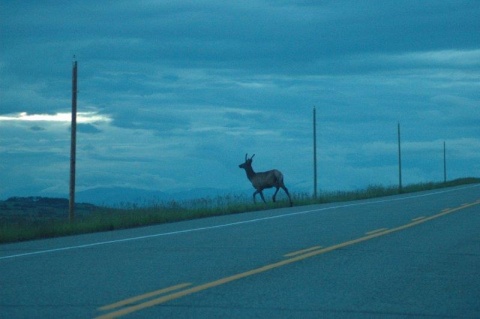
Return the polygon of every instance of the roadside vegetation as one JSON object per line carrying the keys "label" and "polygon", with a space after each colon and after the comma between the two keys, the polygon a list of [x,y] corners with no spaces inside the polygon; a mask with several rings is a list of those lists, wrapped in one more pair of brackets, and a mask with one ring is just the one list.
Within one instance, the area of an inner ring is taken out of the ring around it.
{"label": "roadside vegetation", "polygon": [[[68,222],[68,211],[65,207],[64,199],[53,200],[29,197],[26,203],[18,198],[12,198],[0,203],[0,243],[14,242],[79,234],[116,230],[214,216],[242,213],[289,206],[288,200],[280,200],[275,203],[270,202],[266,205],[258,203],[253,205],[251,196],[243,195],[227,195],[214,198],[203,198],[179,202],[175,201],[152,203],[140,206],[132,204],[125,204],[119,208],[111,208],[99,207],[87,204],[77,204],[75,223]],[[292,194],[294,206],[302,206],[307,205],[350,201],[395,195],[399,194],[398,186],[390,186],[372,185],[365,189],[352,191],[321,192],[315,199],[311,194],[304,193]],[[443,183],[424,183],[408,185],[402,188],[402,193],[409,193],[462,185],[480,183],[480,178],[463,178]]]}

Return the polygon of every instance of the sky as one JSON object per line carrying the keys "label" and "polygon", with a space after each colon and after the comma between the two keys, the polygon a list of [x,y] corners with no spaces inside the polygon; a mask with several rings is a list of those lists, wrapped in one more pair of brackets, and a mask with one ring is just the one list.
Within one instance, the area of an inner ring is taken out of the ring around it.
{"label": "sky", "polygon": [[103,187],[120,187],[171,192],[201,188],[212,188],[231,191],[253,191],[244,171],[238,168],[247,154],[254,155],[253,167],[257,172],[276,168],[283,172],[286,185],[292,193],[313,193],[313,108],[316,107],[318,190],[323,191],[360,189],[372,185],[398,185],[398,122],[401,128],[402,184],[444,180],[444,141],[446,146],[447,178],[480,177],[480,2],[453,0],[281,1],[182,1],[0,1],[0,200],[12,196],[69,196],[70,130],[73,60],[78,62],[78,114],[76,191],[83,191]]}

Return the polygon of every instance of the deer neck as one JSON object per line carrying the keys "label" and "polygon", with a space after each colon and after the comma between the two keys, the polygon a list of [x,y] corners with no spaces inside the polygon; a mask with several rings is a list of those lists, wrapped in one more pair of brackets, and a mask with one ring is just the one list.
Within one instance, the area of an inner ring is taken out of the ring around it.
{"label": "deer neck", "polygon": [[249,180],[253,180],[251,179],[257,174],[252,170],[254,169],[250,166],[246,167],[245,169],[247,176],[247,177]]}

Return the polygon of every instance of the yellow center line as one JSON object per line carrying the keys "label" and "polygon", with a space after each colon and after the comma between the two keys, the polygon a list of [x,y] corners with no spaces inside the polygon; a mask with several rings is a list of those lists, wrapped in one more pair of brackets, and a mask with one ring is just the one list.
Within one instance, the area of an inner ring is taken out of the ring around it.
{"label": "yellow center line", "polygon": [[385,230],[380,232],[376,232],[362,237],[324,248],[307,252],[297,256],[274,263],[231,276],[223,278],[176,292],[136,305],[119,310],[96,318],[98,319],[117,318],[134,312],[154,306],[205,290],[247,277],[261,273],[290,264],[342,248],[363,242],[374,238],[383,236],[406,229],[460,210],[480,204],[480,200],[470,204],[466,204],[459,207],[442,211],[442,212],[420,220],[413,221],[407,224],[394,228]]}
{"label": "yellow center line", "polygon": [[313,247],[297,251],[292,252],[284,255],[284,257],[290,257],[298,255],[315,250],[322,248],[322,246],[315,246]]}
{"label": "yellow center line", "polygon": [[156,296],[162,294],[166,293],[183,288],[184,288],[191,285],[191,283],[182,283],[184,284],[180,284],[159,290],[158,290],[137,296],[127,299],[108,305],[98,308],[98,310],[103,311],[111,310],[114,309],[125,306],[126,305],[132,304],[138,301]]}
{"label": "yellow center line", "polygon": [[369,235],[382,232],[388,229],[389,228],[379,228],[381,229],[377,229],[369,232],[366,232],[366,235]]}

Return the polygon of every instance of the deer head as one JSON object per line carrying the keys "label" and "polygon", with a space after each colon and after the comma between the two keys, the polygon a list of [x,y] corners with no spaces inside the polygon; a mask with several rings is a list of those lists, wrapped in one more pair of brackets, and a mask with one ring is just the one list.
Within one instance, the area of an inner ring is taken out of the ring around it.
{"label": "deer head", "polygon": [[254,153],[249,159],[248,156],[248,152],[245,156],[245,162],[239,165],[239,168],[247,169],[245,168],[250,167],[251,169],[252,160],[255,155]]}

